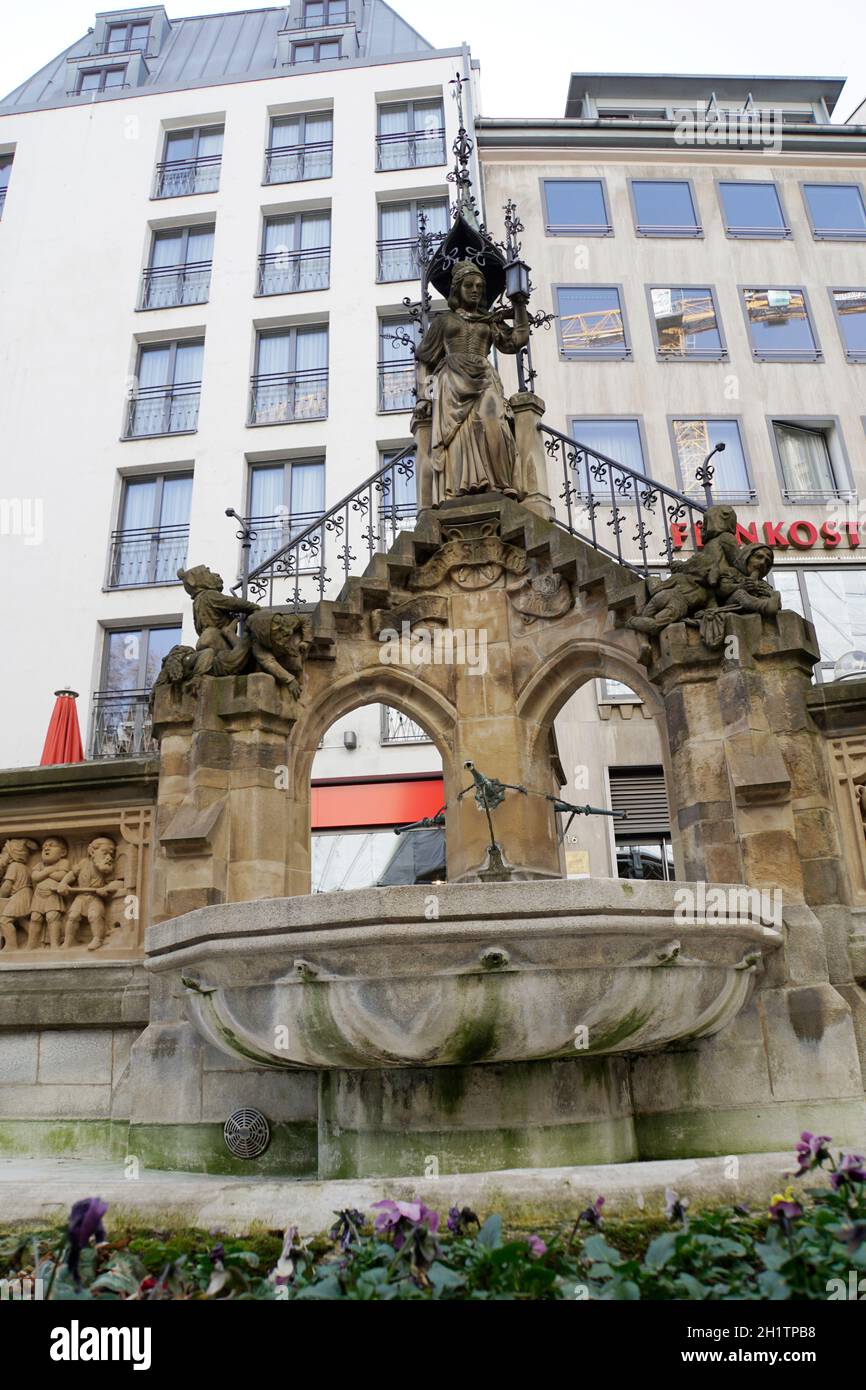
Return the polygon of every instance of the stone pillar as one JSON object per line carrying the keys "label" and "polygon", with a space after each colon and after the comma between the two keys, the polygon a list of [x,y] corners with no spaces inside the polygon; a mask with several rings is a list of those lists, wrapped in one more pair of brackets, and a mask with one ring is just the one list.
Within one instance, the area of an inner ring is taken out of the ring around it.
{"label": "stone pillar", "polygon": [[538,427],[544,415],[546,402],[530,391],[517,392],[509,400],[514,414],[515,430],[518,458],[518,475],[515,479],[515,485],[520,492],[525,494],[522,500],[526,508],[547,520],[553,519],[554,511],[549,494],[546,454]]}
{"label": "stone pillar", "polygon": [[166,687],[157,688],[154,712],[154,730],[161,743],[161,770],[158,797],[156,838],[163,851],[157,863],[153,921],[159,921],[210,904],[282,896],[286,893],[289,831],[286,778],[288,761],[287,740],[296,716],[296,701],[267,674],[202,679],[197,696],[185,693],[179,697]]}
{"label": "stone pillar", "polygon": [[433,473],[430,450],[431,446],[432,421],[429,402],[421,400],[416,407],[412,430],[416,445],[416,478],[418,515],[430,509],[433,503]]}

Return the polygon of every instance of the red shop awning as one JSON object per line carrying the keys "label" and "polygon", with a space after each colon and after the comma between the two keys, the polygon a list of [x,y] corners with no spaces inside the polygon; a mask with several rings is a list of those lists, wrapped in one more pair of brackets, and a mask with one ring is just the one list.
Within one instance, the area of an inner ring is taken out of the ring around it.
{"label": "red shop awning", "polygon": [[438,776],[413,778],[380,778],[366,781],[314,784],[312,788],[312,830],[387,827],[409,823],[433,816],[441,810],[444,800],[443,779]]}

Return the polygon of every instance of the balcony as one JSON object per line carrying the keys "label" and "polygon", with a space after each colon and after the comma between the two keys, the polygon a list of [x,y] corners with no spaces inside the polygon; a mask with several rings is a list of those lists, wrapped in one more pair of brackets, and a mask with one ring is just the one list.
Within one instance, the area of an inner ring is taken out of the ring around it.
{"label": "balcony", "polygon": [[[290,542],[295,537],[312,525],[321,516],[321,512],[304,513],[296,513],[244,518],[244,524],[252,533],[252,539],[249,558],[249,568],[253,569],[264,563]],[[315,543],[315,536],[310,541],[311,554]],[[304,573],[305,569],[303,563],[297,573]],[[311,569],[315,567],[311,560]]]}
{"label": "balcony", "polygon": [[438,165],[445,164],[445,126],[421,131],[398,132],[378,135],[376,139],[376,170],[381,171]]}
{"label": "balcony", "polygon": [[[422,270],[418,257],[418,237],[410,238],[381,239],[376,242],[377,260],[377,283],[383,283],[418,279]],[[434,245],[440,243],[444,236],[443,232],[432,237]]]}
{"label": "balcony", "polygon": [[269,147],[266,152],[265,184],[274,184],[332,177],[333,141],[322,141],[293,146]]}
{"label": "balcony", "polygon": [[221,154],[190,159],[165,161],[157,164],[153,197],[159,199],[202,193],[217,192],[219,185],[221,162]]}
{"label": "balcony", "polygon": [[197,429],[201,381],[173,385],[140,388],[136,396],[130,398],[125,438],[136,438],[158,435],[193,432]]}
{"label": "balcony", "polygon": [[167,527],[120,530],[112,533],[109,566],[108,588],[115,589],[177,582],[177,570],[186,565],[189,530],[188,524]]}
{"label": "balcony", "polygon": [[7,187],[5,186],[0,186],[0,219],[2,217],[5,206]]}
{"label": "balcony", "polygon": [[430,736],[423,728],[403,713],[390,707],[381,706],[381,732],[380,741],[383,746],[413,743],[432,743]]}
{"label": "balcony", "polygon": [[271,373],[254,376],[251,381],[250,414],[248,424],[253,425],[287,423],[326,418],[328,411],[328,371],[321,368],[285,373]]}
{"label": "balcony", "polygon": [[328,289],[330,280],[330,246],[292,251],[277,251],[259,255],[257,293],[262,296]]}
{"label": "balcony", "polygon": [[149,706],[150,692],[145,690],[112,691],[106,690],[94,692],[91,725],[90,758],[96,760],[140,756],[157,751],[157,745],[152,735],[152,720]]}
{"label": "balcony", "polygon": [[406,358],[378,362],[378,412],[383,413],[410,411],[414,408],[416,396],[416,366],[414,358]]}
{"label": "balcony", "polygon": [[139,309],[155,309],[202,303],[208,301],[211,276],[212,260],[147,269],[143,272]]}

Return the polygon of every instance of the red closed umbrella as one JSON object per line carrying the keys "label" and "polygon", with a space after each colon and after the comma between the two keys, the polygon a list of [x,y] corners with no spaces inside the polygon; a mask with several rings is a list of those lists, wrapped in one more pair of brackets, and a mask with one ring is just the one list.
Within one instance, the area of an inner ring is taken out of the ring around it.
{"label": "red closed umbrella", "polygon": [[79,693],[69,689],[62,689],[55,692],[56,702],[49,724],[41,759],[41,765],[50,765],[82,762],[84,757],[75,702]]}

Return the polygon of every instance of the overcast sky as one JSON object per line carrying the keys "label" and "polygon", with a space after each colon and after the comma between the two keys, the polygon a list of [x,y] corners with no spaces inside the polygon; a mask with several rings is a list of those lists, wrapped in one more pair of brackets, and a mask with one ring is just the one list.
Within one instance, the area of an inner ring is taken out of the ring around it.
{"label": "overcast sky", "polygon": [[[849,79],[838,113],[842,120],[866,97],[866,2],[860,0],[746,0],[596,0],[419,0],[395,0],[394,7],[436,47],[453,47],[466,40],[482,66],[483,111],[488,115],[562,116],[571,71],[703,72],[845,76]],[[106,0],[4,0],[4,42],[0,51],[0,94],[5,95],[91,27],[96,11],[109,8]],[[165,0],[169,17],[261,8],[241,1]]]}

